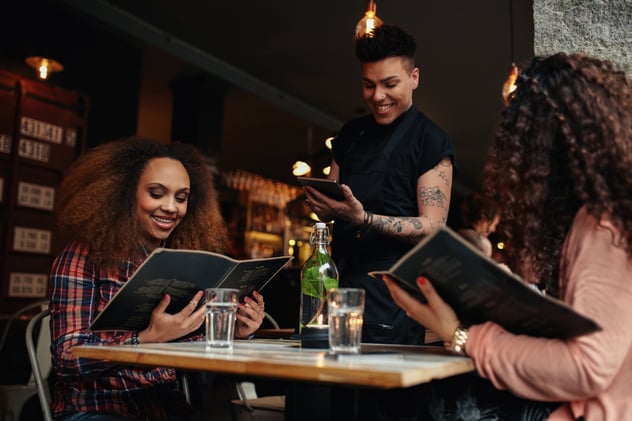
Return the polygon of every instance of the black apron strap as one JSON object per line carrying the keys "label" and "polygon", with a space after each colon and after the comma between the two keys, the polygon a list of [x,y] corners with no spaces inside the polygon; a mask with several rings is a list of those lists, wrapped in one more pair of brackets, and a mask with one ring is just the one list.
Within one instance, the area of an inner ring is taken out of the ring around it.
{"label": "black apron strap", "polygon": [[408,137],[409,132],[414,126],[420,115],[413,105],[406,113],[402,122],[396,128],[383,151],[384,161],[385,165],[387,164],[393,151],[396,147],[403,139]]}

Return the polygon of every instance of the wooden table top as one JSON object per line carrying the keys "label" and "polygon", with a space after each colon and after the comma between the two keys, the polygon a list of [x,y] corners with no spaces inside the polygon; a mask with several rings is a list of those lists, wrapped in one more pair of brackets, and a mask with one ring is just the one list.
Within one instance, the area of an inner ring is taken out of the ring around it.
{"label": "wooden table top", "polygon": [[232,351],[206,351],[204,342],[192,342],[107,346],[86,345],[74,347],[71,352],[77,357],[101,359],[137,365],[163,366],[189,370],[206,371],[248,376],[259,376],[271,378],[333,384],[339,384],[386,389],[412,386],[443,378],[468,372],[474,369],[472,359],[452,354],[438,347],[363,344],[361,355],[332,356],[324,349],[301,348],[299,341],[279,339],[257,339],[253,340],[236,340]]}

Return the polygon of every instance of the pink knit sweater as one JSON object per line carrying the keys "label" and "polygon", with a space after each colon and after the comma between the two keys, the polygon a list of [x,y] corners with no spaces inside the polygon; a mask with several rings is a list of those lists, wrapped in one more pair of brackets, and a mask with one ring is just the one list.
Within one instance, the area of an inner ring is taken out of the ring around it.
{"label": "pink knit sweater", "polygon": [[582,415],[587,420],[609,421],[632,420],[632,261],[617,244],[617,231],[608,220],[597,221],[582,209],[577,214],[564,246],[561,265],[561,285],[566,285],[562,298],[581,313],[593,319],[602,327],[601,331],[566,341],[515,335],[490,322],[471,327],[466,351],[473,359],[479,373],[492,381],[497,388],[510,390],[518,396],[537,400],[565,402],[548,420],[572,420]]}

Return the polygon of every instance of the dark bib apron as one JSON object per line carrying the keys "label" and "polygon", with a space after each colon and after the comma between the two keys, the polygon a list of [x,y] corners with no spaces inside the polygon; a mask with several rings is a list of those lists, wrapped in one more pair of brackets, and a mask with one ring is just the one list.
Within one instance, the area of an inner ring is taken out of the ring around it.
{"label": "dark bib apron", "polygon": [[[360,227],[355,227],[346,221],[336,220],[334,225],[332,246],[335,259],[341,274],[340,286],[362,288],[366,290],[366,301],[364,317],[363,342],[423,344],[424,329],[416,322],[407,317],[403,311],[394,303],[384,283],[367,275],[369,271],[387,269],[412,247],[411,245]],[[384,207],[382,189],[390,156],[392,152],[402,140],[412,135],[420,114],[413,108],[405,113],[395,128],[377,128],[375,133],[359,132],[351,142],[350,146],[340,167],[340,182],[350,186],[354,194],[362,203],[365,210],[381,214]]]}

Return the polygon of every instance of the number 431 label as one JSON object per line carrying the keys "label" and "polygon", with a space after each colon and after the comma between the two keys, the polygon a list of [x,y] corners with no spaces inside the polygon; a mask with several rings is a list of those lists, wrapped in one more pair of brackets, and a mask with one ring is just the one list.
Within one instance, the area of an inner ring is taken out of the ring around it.
{"label": "number 431 label", "polygon": [[19,142],[18,151],[18,155],[21,157],[35,160],[43,162],[49,162],[50,158],[50,145],[45,144],[40,142],[33,141],[28,139],[21,138]]}

